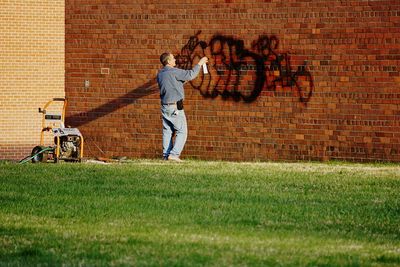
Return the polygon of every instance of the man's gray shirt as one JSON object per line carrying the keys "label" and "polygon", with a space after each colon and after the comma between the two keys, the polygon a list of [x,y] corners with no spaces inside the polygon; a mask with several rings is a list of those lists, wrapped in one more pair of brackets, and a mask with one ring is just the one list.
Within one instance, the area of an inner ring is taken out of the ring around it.
{"label": "man's gray shirt", "polygon": [[185,81],[189,81],[194,79],[198,74],[200,70],[200,65],[196,64],[192,70],[184,70],[167,66],[166,66],[160,70],[157,76],[157,81],[159,86],[160,92],[160,96],[162,104],[174,103],[184,98],[184,90],[183,85]]}

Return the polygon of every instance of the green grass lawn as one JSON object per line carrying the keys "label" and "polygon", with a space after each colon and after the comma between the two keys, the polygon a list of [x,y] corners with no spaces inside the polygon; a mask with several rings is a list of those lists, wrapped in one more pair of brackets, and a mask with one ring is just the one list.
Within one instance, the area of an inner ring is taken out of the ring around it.
{"label": "green grass lawn", "polygon": [[140,160],[122,164],[103,165],[93,164],[24,164],[0,163],[0,266],[52,266],[56,265],[77,266],[284,266],[400,266],[400,166],[392,164],[308,163],[242,163],[190,161],[180,164],[146,160]]}

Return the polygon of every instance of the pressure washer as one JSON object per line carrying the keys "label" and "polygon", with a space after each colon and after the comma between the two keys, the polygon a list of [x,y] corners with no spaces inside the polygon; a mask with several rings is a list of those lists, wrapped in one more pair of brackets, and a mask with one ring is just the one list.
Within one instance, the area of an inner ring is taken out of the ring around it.
{"label": "pressure washer", "polygon": [[[83,157],[83,148],[84,140],[80,131],[76,128],[65,127],[64,123],[65,119],[65,114],[67,103],[67,98],[54,98],[45,104],[43,108],[39,108],[39,113],[42,113],[42,118],[40,138],[40,145],[34,147],[31,153],[31,155],[21,160],[20,163],[24,163],[31,160],[32,163],[47,162],[52,162],[56,163],[61,160],[66,161],[70,161],[81,162]],[[51,114],[47,111],[50,106],[54,106],[56,102],[63,102],[61,113],[55,114]],[[44,143],[45,133],[47,132],[51,133],[54,137],[54,146],[45,146]]]}

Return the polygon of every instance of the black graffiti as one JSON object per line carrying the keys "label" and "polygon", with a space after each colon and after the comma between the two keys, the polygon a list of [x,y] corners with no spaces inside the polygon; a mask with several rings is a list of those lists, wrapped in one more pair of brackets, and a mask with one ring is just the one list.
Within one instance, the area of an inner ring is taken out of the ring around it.
{"label": "black graffiti", "polygon": [[311,74],[306,68],[306,63],[298,67],[296,71],[292,71],[290,53],[278,53],[279,39],[275,36],[261,36],[251,44],[251,50],[245,48],[244,41],[236,38],[222,35],[214,35],[208,43],[199,39],[200,31],[191,36],[185,46],[181,49],[180,54],[176,56],[178,68],[190,69],[202,56],[210,56],[209,70],[209,74],[205,75],[201,73],[199,78],[190,82],[193,87],[199,91],[205,97],[214,98],[220,96],[225,99],[231,99],[238,101],[252,102],[258,98],[264,88],[268,91],[276,91],[280,89],[289,88],[293,89],[297,92],[300,102],[306,103],[310,100],[314,87],[313,79]]}

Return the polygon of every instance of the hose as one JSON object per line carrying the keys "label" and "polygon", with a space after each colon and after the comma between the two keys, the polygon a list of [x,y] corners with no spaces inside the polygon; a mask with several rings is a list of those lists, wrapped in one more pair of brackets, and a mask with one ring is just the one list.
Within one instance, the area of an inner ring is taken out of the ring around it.
{"label": "hose", "polygon": [[29,161],[38,155],[47,151],[50,151],[54,149],[51,147],[46,147],[44,148],[40,151],[33,155],[25,157],[25,158],[19,161],[19,164],[23,164]]}

